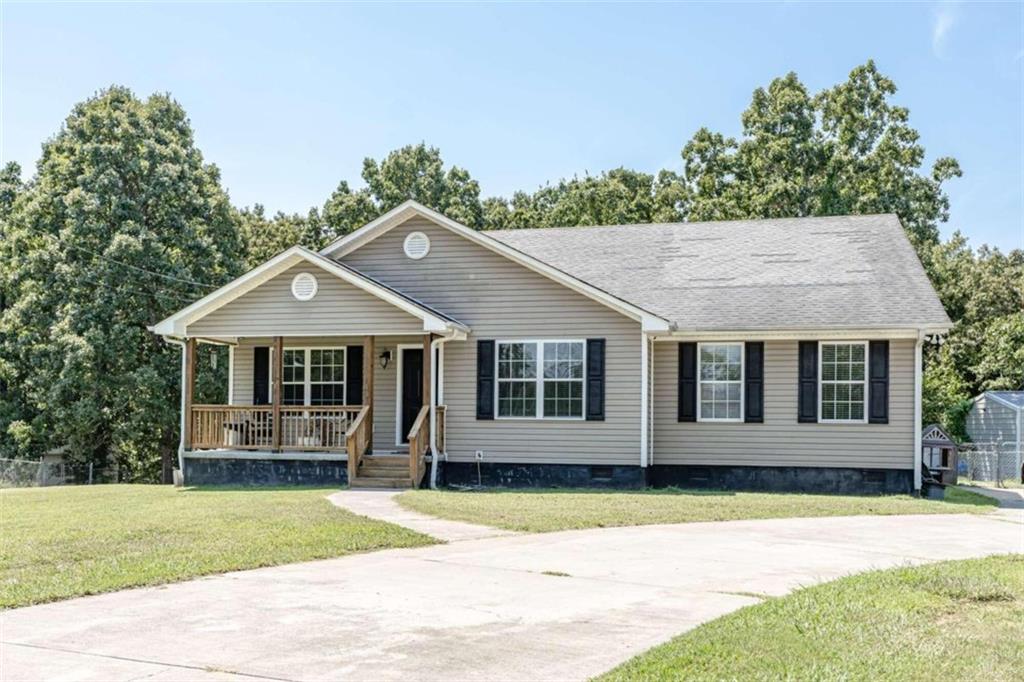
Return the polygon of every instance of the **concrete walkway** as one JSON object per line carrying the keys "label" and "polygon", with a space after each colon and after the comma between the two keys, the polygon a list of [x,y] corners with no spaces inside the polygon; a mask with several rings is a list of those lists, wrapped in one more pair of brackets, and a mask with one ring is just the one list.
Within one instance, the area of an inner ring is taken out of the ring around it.
{"label": "concrete walkway", "polygon": [[402,491],[388,490],[357,489],[340,491],[329,496],[329,501],[356,514],[388,522],[408,528],[446,542],[452,542],[515,535],[515,532],[481,525],[442,519],[403,508],[394,498]]}
{"label": "concrete walkway", "polygon": [[995,499],[999,502],[999,506],[1004,509],[1009,509],[1024,510],[1024,489],[1018,488],[998,488],[975,486],[957,486],[963,489],[969,491]]}
{"label": "concrete walkway", "polygon": [[759,600],[750,594],[781,595],[793,589],[868,569],[1024,551],[1024,524],[1017,510],[1001,510],[997,514],[786,519],[617,528],[484,538],[422,548],[396,550],[227,574],[155,588],[138,589],[13,610],[0,615],[0,678],[7,680],[177,680],[258,678],[288,680],[581,680],[597,674],[689,628]]}

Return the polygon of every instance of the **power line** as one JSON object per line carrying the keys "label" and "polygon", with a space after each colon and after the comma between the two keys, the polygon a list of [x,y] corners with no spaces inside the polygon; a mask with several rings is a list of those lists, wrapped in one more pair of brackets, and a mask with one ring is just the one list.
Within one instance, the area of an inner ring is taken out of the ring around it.
{"label": "power line", "polygon": [[157,272],[119,261],[88,248],[69,244],[65,244],[66,247],[90,253],[103,260],[141,272],[152,275],[188,284],[211,288],[219,288],[221,285],[206,283]]}

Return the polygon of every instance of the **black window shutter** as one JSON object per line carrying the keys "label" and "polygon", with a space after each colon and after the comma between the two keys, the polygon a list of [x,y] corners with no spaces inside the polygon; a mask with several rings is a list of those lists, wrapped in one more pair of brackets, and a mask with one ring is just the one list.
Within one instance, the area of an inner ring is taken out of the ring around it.
{"label": "black window shutter", "polygon": [[346,372],[345,401],[347,405],[362,405],[363,397],[363,345],[348,345],[346,352]]}
{"label": "black window shutter", "polygon": [[586,421],[603,421],[605,417],[605,339],[601,338],[587,339],[586,344],[587,363],[586,368],[586,398],[587,402]]}
{"label": "black window shutter", "polygon": [[818,373],[818,343],[814,341],[799,341],[799,388],[798,411],[798,423],[817,423],[817,395]]}
{"label": "black window shutter", "polygon": [[270,404],[270,347],[255,347],[253,350],[253,405],[265,405]]}
{"label": "black window shutter", "polygon": [[678,391],[678,422],[695,422],[697,417],[697,344],[693,342],[684,342],[679,344]]}
{"label": "black window shutter", "polygon": [[763,394],[764,374],[764,342],[746,342],[745,347],[744,387],[745,401],[745,412],[744,421],[750,423],[763,423],[764,419]]}
{"label": "black window shutter", "polygon": [[869,411],[868,416],[869,423],[888,424],[889,382],[889,341],[869,341]]}
{"label": "black window shutter", "polygon": [[477,420],[487,420],[494,419],[495,361],[495,342],[491,340],[479,340],[477,344]]}

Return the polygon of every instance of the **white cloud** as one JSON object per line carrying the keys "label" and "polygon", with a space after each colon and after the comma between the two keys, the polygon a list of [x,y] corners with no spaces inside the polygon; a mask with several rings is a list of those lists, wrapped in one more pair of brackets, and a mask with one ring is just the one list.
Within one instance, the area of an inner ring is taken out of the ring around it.
{"label": "white cloud", "polygon": [[939,5],[933,17],[932,32],[932,46],[933,54],[937,57],[942,57],[946,41],[950,33],[958,19],[958,14],[957,9],[954,3],[943,2]]}

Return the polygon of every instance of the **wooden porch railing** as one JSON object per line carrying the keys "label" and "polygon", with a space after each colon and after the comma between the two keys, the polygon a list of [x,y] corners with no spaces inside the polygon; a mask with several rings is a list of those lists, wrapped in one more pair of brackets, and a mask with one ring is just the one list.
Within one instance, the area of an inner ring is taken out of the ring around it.
{"label": "wooden porch railing", "polygon": [[364,406],[358,413],[345,435],[348,458],[347,463],[348,478],[351,483],[357,476],[360,463],[368,448],[372,427],[372,423],[368,416],[370,411],[369,406]]}
{"label": "wooden porch railing", "polygon": [[419,412],[408,434],[410,461],[410,477],[414,487],[418,486],[425,472],[425,456],[430,447],[429,426],[430,422],[429,418],[430,406],[424,405]]}
{"label": "wooden porch railing", "polygon": [[338,406],[281,406],[279,424],[275,424],[272,406],[192,405],[191,410],[191,449],[237,449],[272,450],[275,442],[275,429],[280,429],[280,448],[284,450],[327,451],[343,451],[347,445],[347,433],[365,407],[360,405]]}
{"label": "wooden porch railing", "polygon": [[270,405],[262,406],[191,405],[192,449],[219,449],[224,448],[247,449],[270,449],[273,443],[272,418],[272,409]]}

